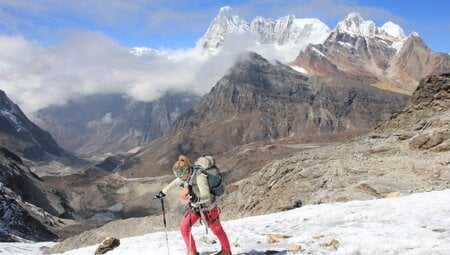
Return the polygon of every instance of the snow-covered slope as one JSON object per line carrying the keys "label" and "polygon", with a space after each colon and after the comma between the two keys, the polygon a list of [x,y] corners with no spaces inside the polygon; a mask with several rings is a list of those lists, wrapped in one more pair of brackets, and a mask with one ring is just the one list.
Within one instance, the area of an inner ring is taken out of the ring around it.
{"label": "snow-covered slope", "polygon": [[[450,190],[445,190],[425,193],[419,193],[404,197],[342,203],[315,205],[310,205],[287,211],[268,215],[264,215],[223,222],[224,229],[228,233],[232,248],[233,254],[266,254],[269,250],[275,252],[269,254],[288,254],[288,247],[292,245],[299,245],[302,249],[301,254],[443,254],[447,254],[450,249]],[[166,232],[150,233],[150,234],[122,239],[120,246],[107,253],[111,255],[126,254],[167,254]],[[42,254],[41,247],[51,246],[51,243],[20,244],[0,243],[0,253],[5,252],[12,255],[25,254]],[[197,225],[193,229],[193,234],[196,239],[198,248],[201,252],[215,251],[220,248],[210,230],[206,235],[204,226]],[[184,245],[179,232],[168,232],[169,251],[171,255],[185,254]],[[96,246],[91,246],[63,253],[67,255],[81,255],[94,253]],[[288,236],[276,243],[268,244],[268,236],[272,234],[280,234]]]}

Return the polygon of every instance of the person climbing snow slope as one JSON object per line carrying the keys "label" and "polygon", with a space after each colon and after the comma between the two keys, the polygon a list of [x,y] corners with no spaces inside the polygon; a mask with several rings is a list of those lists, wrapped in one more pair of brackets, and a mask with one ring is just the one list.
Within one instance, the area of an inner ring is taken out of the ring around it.
{"label": "person climbing snow slope", "polygon": [[183,199],[188,201],[188,208],[181,221],[180,227],[180,231],[185,243],[187,251],[189,255],[199,255],[196,246],[195,241],[191,233],[191,229],[194,224],[202,218],[204,218],[212,232],[217,236],[221,245],[221,250],[215,255],[231,255],[231,250],[228,238],[221,224],[219,217],[219,208],[217,204],[216,197],[211,191],[208,182],[208,177],[204,170],[208,168],[210,164],[210,157],[201,157],[197,159],[193,165],[186,156],[180,155],[178,159],[174,164],[172,170],[177,178],[157,193],[155,197],[160,199],[165,196],[168,192],[176,187],[182,187],[180,195]]}

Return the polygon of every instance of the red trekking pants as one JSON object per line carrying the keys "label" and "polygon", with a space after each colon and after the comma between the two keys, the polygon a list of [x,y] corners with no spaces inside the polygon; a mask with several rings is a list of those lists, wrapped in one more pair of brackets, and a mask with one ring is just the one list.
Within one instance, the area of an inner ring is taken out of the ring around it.
{"label": "red trekking pants", "polygon": [[[225,252],[231,252],[231,250],[228,238],[224,230],[223,229],[219,219],[219,210],[217,206],[212,209],[203,211],[202,213],[208,225],[211,230],[217,237],[221,245],[221,250]],[[184,240],[188,253],[189,254],[197,252],[195,241],[191,233],[191,228],[200,218],[200,213],[193,210],[188,210],[184,215],[180,225],[180,231]]]}

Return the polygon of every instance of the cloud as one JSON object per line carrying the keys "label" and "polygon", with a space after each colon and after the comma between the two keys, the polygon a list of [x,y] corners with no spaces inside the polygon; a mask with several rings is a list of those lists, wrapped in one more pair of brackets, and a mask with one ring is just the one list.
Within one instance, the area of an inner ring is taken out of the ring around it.
{"label": "cloud", "polygon": [[21,36],[0,36],[0,88],[6,92],[24,111],[29,113],[52,104],[63,104],[69,100],[80,96],[95,93],[121,93],[126,94],[138,100],[149,101],[156,99],[168,91],[190,91],[201,95],[209,91],[233,63],[236,56],[241,51],[241,47],[231,47],[225,52],[212,56],[200,55],[195,48],[174,51],[168,50],[141,56],[132,55],[128,48],[120,46],[107,36],[101,33],[79,32],[74,34],[62,43],[54,46],[45,48],[37,45]]}
{"label": "cloud", "polygon": [[114,120],[112,116],[112,113],[106,113],[103,117],[98,120],[95,120],[88,122],[87,127],[90,128],[94,128],[98,126],[107,125],[111,124],[115,121]]}

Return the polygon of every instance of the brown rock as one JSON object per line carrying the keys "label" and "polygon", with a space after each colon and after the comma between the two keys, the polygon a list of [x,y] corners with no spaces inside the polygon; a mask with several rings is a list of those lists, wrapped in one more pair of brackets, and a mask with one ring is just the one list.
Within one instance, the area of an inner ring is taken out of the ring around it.
{"label": "brown rock", "polygon": [[406,140],[412,138],[415,134],[412,132],[407,132],[409,133],[404,133],[396,134],[399,140]]}
{"label": "brown rock", "polygon": [[450,149],[450,141],[446,142],[444,142],[430,149],[430,151],[441,152],[449,151]]}
{"label": "brown rock", "polygon": [[375,197],[381,198],[382,196],[378,193],[376,189],[375,189],[369,185],[365,183],[363,183],[355,187],[355,190],[363,192],[371,195]]}
{"label": "brown rock", "polygon": [[324,249],[331,248],[334,250],[338,250],[337,249],[339,245],[339,241],[335,239],[333,239],[328,243],[322,243],[321,242],[320,247]]}
{"label": "brown rock", "polygon": [[390,192],[392,193],[388,193],[386,196],[386,198],[394,198],[399,197],[402,195],[398,192]]}
{"label": "brown rock", "polygon": [[435,131],[431,133],[431,132],[420,134],[412,138],[409,143],[411,149],[429,149],[438,146],[444,142],[447,138],[448,137],[448,133],[449,132],[444,129],[443,130]]}
{"label": "brown rock", "polygon": [[412,149],[420,149],[424,146],[423,145],[427,143],[430,138],[428,135],[423,134],[419,134],[410,139],[409,143],[409,147]]}
{"label": "brown rock", "polygon": [[434,147],[438,145],[444,141],[444,136],[443,132],[433,132],[430,136],[430,138],[428,142],[423,146],[426,150],[427,149]]}
{"label": "brown rock", "polygon": [[286,235],[280,234],[270,234],[268,237],[268,243],[272,244],[275,243],[279,242],[281,239],[285,239],[291,237]]}
{"label": "brown rock", "polygon": [[288,247],[288,251],[295,251],[293,252],[297,251],[300,251],[302,249],[301,245],[291,244],[293,245],[289,245]]}
{"label": "brown rock", "polygon": [[107,252],[111,250],[112,250],[120,245],[120,240],[113,237],[108,237],[100,244],[95,253],[95,255],[105,254]]}

